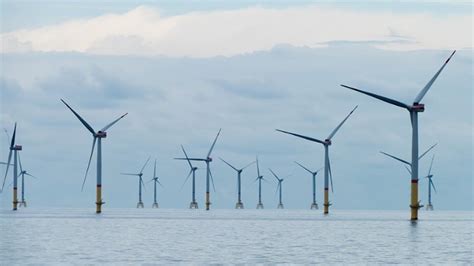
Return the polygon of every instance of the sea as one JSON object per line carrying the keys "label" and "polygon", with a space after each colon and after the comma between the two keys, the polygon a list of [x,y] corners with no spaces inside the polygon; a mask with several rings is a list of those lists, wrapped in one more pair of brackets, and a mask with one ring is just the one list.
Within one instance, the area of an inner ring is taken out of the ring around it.
{"label": "sea", "polygon": [[320,210],[264,210],[246,209],[242,210],[220,209],[213,210],[163,209],[123,209],[105,208],[100,215],[95,214],[93,209],[53,209],[23,208],[18,211],[0,210],[0,265],[118,265],[223,264],[366,264],[372,265],[399,264],[473,265],[473,211],[421,211],[418,223],[409,222],[409,211],[359,211],[335,210],[325,217]]}

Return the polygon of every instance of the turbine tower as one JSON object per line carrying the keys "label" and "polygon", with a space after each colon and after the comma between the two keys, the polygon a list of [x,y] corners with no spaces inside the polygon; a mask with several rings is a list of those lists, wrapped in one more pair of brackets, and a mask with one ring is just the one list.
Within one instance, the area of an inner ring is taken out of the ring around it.
{"label": "turbine tower", "polygon": [[238,195],[238,199],[235,208],[238,209],[244,209],[244,206],[241,200],[241,175],[242,171],[254,163],[255,163],[255,161],[250,163],[244,167],[240,169],[238,169],[232,165],[221,158],[218,158],[222,161],[237,172],[237,179]]}
{"label": "turbine tower", "polygon": [[433,205],[431,199],[431,187],[433,188],[436,193],[436,189],[432,180],[433,176],[433,174],[431,174],[431,171],[434,159],[435,156],[433,154],[429,169],[428,174],[425,178],[428,178],[428,206],[427,204],[426,210],[433,210]]}
{"label": "turbine tower", "polygon": [[258,180],[259,187],[258,192],[259,192],[258,196],[258,200],[257,209],[264,209],[264,208],[261,197],[262,193],[262,180],[266,180],[262,177],[264,176],[260,174],[259,168],[258,155],[256,158],[257,173],[257,177],[254,182]]}
{"label": "turbine tower", "polygon": [[215,190],[214,182],[210,168],[210,162],[212,162],[212,158],[210,157],[217,140],[220,134],[221,130],[220,128],[214,140],[206,157],[207,158],[174,158],[179,160],[198,161],[204,161],[206,164],[206,200],[205,204],[206,206],[206,210],[209,210],[211,205],[210,198],[210,183],[212,182],[213,189]]}
{"label": "turbine tower", "polygon": [[17,124],[15,123],[14,127],[14,131],[11,140],[9,150],[8,160],[6,164],[7,166],[2,186],[2,188],[0,192],[2,192],[5,184],[6,178],[7,177],[12,155],[13,155],[13,211],[16,211],[18,206],[18,197],[17,193],[18,173],[18,151],[22,151],[22,146],[17,144],[15,144],[16,134],[16,130]]}
{"label": "turbine tower", "polygon": [[24,170],[22,166],[20,154],[18,152],[18,160],[20,168],[20,172],[19,176],[21,176],[21,200],[19,203],[18,207],[27,207],[27,202],[26,202],[24,194],[25,194],[25,183],[24,178],[25,180],[25,175],[36,179],[36,177],[32,175],[25,170]]}
{"label": "turbine tower", "polygon": [[318,171],[313,172],[301,164],[295,161],[295,163],[308,172],[312,175],[312,193],[313,201],[311,205],[310,209],[318,209],[318,205],[316,201],[316,176],[321,169],[316,170]]}
{"label": "turbine tower", "polygon": [[84,188],[84,185],[86,181],[88,172],[91,162],[95,147],[97,141],[97,163],[96,194],[96,213],[101,213],[101,207],[104,203],[102,197],[102,139],[107,137],[107,130],[124,117],[129,113],[126,113],[110,123],[103,128],[96,132],[79,114],[75,111],[62,99],[61,100],[71,111],[80,121],[88,130],[93,136],[93,140],[91,152],[88,163],[84,178],[82,185],[81,192]]}
{"label": "turbine tower", "polygon": [[329,201],[329,180],[331,183],[331,189],[333,193],[333,188],[332,175],[329,156],[329,147],[332,143],[332,139],[336,133],[350,116],[356,110],[358,106],[355,107],[344,119],[331,133],[324,141],[310,137],[277,129],[277,131],[288,134],[305,139],[310,141],[319,143],[323,145],[325,150],[324,183],[324,214],[329,214],[329,208],[332,204]]}
{"label": "turbine tower", "polygon": [[163,186],[159,180],[159,178],[156,174],[156,164],[157,162],[155,158],[154,167],[153,178],[148,182],[154,181],[154,201],[152,205],[152,208],[159,208],[159,206],[157,202],[157,184],[159,184],[162,188]]}
{"label": "turbine tower", "polygon": [[277,180],[278,182],[277,191],[279,191],[279,203],[277,207],[279,209],[283,209],[284,207],[283,203],[282,202],[282,183],[284,180],[283,178],[279,178],[271,169],[269,169],[270,171],[274,176]]}
{"label": "turbine tower", "polygon": [[139,173],[121,173],[122,175],[137,176],[138,176],[139,179],[137,180],[139,181],[138,192],[139,200],[138,198],[137,208],[144,208],[144,205],[142,201],[142,186],[144,187],[143,179],[142,178],[144,169],[148,163],[150,159],[150,157],[149,156],[145,163],[141,169]]}
{"label": "turbine tower", "polygon": [[190,167],[190,171],[181,187],[182,188],[185,184],[191,175],[192,173],[192,200],[189,206],[190,209],[198,209],[198,204],[195,197],[195,173],[198,168],[193,166],[187,155],[187,154],[183,146],[181,145],[182,150],[188,163]]}
{"label": "turbine tower", "polygon": [[410,116],[412,128],[412,152],[411,165],[412,169],[411,174],[411,199],[410,203],[411,215],[411,220],[415,222],[418,218],[418,209],[423,207],[418,200],[418,156],[418,113],[425,110],[425,105],[420,103],[423,98],[452,57],[456,51],[454,51],[435,74],[418,94],[411,105],[406,104],[399,101],[395,100],[369,92],[364,91],[359,89],[341,84],[341,86],[367,95],[385,102],[408,110]]}

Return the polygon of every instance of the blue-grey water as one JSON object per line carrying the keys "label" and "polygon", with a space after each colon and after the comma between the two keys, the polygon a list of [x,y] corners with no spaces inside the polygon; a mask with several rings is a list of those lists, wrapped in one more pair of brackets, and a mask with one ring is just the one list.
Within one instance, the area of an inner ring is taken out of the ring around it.
{"label": "blue-grey water", "polygon": [[27,208],[14,212],[7,210],[0,210],[0,265],[46,264],[51,265],[80,264],[163,264],[254,263],[343,264],[384,264],[391,263],[414,264],[473,264],[473,212],[424,211],[420,213],[421,220],[413,225],[408,219],[408,211],[335,211],[325,218],[319,210],[212,210],[208,212],[200,210],[144,209],[105,209],[102,215],[95,215],[92,209],[43,209]]}

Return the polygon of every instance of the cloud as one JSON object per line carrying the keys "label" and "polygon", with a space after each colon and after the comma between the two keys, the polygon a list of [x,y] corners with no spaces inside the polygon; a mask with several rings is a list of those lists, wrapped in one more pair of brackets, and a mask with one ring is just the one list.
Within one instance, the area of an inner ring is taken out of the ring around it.
{"label": "cloud", "polygon": [[1,34],[1,52],[6,53],[27,51],[58,52],[70,51],[85,53],[113,55],[156,55],[197,57],[230,56],[271,49],[276,45],[284,43],[296,46],[318,47],[323,43],[335,41],[360,42],[370,42],[378,48],[398,50],[472,48],[472,15],[437,16],[426,13],[407,14],[382,11],[365,11],[314,5],[277,9],[258,7],[230,10],[193,12],[162,18],[158,9],[145,6],[141,6],[122,14],[107,14],[93,18],[69,21],[59,24]]}

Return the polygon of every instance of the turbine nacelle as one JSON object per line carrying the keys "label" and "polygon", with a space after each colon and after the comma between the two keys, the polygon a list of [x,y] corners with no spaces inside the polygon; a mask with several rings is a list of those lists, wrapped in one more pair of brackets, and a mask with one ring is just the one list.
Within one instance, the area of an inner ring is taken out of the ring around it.
{"label": "turbine nacelle", "polygon": [[22,145],[16,145],[10,148],[12,150],[21,151],[22,149]]}
{"label": "turbine nacelle", "polygon": [[213,159],[211,157],[207,157],[206,162],[212,162]]}
{"label": "turbine nacelle", "polygon": [[324,145],[330,146],[332,143],[333,142],[329,139],[325,139],[324,141]]}
{"label": "turbine nacelle", "polygon": [[95,137],[102,138],[106,138],[107,136],[107,132],[103,131],[97,131],[99,132],[95,133]]}
{"label": "turbine nacelle", "polygon": [[411,105],[411,111],[418,112],[424,112],[425,108],[425,105],[423,104],[418,103],[414,103],[412,107]]}

